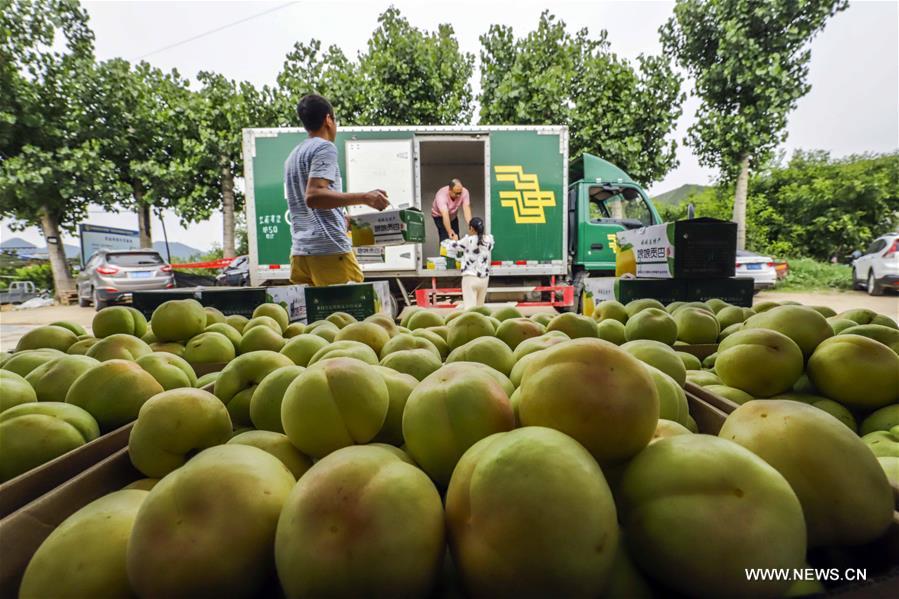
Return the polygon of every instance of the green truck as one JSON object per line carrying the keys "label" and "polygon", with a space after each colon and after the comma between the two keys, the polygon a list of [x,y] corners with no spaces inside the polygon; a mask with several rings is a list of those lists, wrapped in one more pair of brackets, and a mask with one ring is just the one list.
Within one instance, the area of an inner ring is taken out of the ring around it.
{"label": "green truck", "polygon": [[[423,211],[426,228],[425,242],[385,247],[381,256],[366,256],[362,266],[367,279],[387,279],[399,302],[408,303],[413,297],[419,305],[436,305],[460,293],[460,270],[440,268],[438,236],[430,214],[435,192],[453,178],[460,178],[470,193],[472,214],[483,217],[495,242],[488,300],[576,309],[583,280],[588,276],[614,276],[617,231],[662,222],[647,193],[622,170],[595,156],[585,155],[569,167],[567,128],[558,126],[341,127],[336,140],[345,191],[386,190],[393,209],[414,208]],[[244,129],[245,178],[251,285],[276,284],[289,279],[290,223],[284,191],[284,163],[291,150],[307,136],[302,129]],[[372,210],[367,207],[351,207],[350,216]]]}

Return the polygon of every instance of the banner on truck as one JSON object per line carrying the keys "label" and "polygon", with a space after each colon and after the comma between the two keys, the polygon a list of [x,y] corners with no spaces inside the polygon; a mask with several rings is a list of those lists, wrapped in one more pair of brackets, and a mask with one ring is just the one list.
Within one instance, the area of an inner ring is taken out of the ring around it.
{"label": "banner on truck", "polygon": [[79,224],[79,234],[81,250],[81,266],[97,251],[102,249],[119,250],[140,249],[140,239],[139,231],[86,224]]}

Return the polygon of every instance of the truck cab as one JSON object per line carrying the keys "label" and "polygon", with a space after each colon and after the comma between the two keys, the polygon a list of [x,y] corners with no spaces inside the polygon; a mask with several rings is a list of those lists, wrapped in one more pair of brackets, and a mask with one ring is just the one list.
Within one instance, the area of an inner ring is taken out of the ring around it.
{"label": "truck cab", "polygon": [[641,186],[635,182],[622,170],[611,163],[595,156],[586,153],[571,166],[570,177],[573,182],[568,187],[569,250],[575,285],[588,274],[595,276],[613,276],[615,269],[615,255],[618,251],[616,232],[662,223],[661,219],[651,200]]}

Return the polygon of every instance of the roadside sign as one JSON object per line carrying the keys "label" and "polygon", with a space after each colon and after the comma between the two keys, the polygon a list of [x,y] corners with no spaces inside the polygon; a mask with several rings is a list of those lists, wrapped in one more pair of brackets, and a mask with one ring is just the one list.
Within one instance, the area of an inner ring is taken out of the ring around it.
{"label": "roadside sign", "polygon": [[101,249],[123,250],[132,249],[140,249],[139,231],[86,224],[79,224],[79,233],[81,252],[81,261],[82,267],[91,255]]}

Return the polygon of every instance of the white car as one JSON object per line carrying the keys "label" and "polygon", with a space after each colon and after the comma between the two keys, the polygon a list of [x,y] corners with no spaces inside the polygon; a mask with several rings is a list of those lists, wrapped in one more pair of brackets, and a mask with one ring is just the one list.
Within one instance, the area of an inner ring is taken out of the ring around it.
{"label": "white car", "polygon": [[749,277],[754,279],[754,285],[755,289],[773,288],[777,280],[777,274],[774,261],[771,257],[765,256],[744,250],[737,250],[735,274],[736,277]]}
{"label": "white car", "polygon": [[882,236],[874,240],[864,253],[852,261],[853,284],[854,288],[865,288],[870,295],[882,295],[885,289],[899,290],[899,233],[894,232]]}

